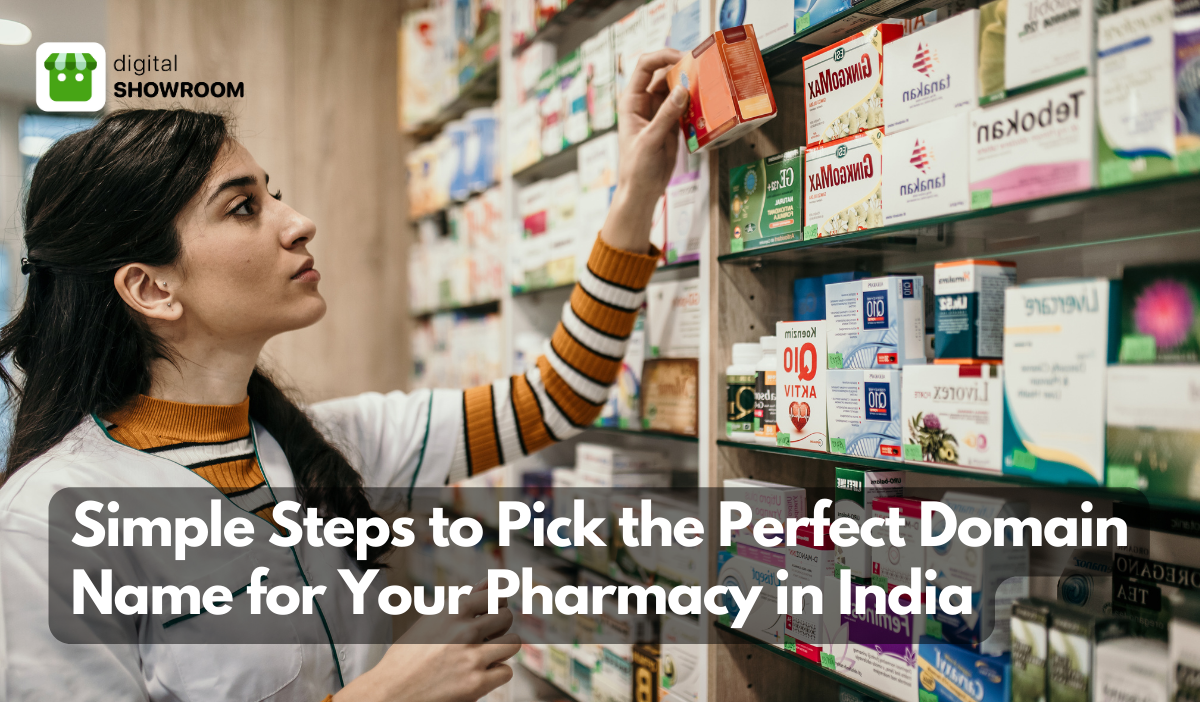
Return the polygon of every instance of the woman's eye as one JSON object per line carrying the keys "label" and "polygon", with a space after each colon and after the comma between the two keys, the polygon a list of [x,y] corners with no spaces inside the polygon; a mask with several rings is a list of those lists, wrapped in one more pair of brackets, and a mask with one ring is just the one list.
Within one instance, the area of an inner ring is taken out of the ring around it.
{"label": "woman's eye", "polygon": [[253,200],[249,199],[244,200],[234,209],[229,213],[233,215],[246,216],[253,215]]}

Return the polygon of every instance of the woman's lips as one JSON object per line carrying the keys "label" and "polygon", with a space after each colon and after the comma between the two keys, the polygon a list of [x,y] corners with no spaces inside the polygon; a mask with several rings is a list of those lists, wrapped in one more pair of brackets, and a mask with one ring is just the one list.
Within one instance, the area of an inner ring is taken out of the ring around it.
{"label": "woman's lips", "polygon": [[301,282],[319,282],[321,278],[319,271],[317,269],[309,267],[301,271],[292,277],[293,280]]}

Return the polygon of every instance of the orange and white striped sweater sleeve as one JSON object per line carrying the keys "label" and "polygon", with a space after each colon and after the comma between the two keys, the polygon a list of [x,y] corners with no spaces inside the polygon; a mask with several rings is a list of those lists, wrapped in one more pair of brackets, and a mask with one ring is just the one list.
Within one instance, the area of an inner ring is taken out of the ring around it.
{"label": "orange and white striped sweater sleeve", "polygon": [[609,386],[616,380],[628,340],[645,297],[644,290],[657,265],[658,251],[653,245],[647,254],[639,254],[611,247],[598,237],[585,269],[544,352],[527,372],[463,391],[463,433],[458,439],[447,482],[456,482],[578,434],[595,420],[608,396]]}

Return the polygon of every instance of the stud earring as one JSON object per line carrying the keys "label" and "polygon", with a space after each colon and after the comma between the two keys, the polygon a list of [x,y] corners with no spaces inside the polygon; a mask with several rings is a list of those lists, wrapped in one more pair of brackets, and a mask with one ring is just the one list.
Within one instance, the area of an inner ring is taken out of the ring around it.
{"label": "stud earring", "polygon": [[167,305],[168,308],[170,308],[172,304],[173,303],[168,302]]}

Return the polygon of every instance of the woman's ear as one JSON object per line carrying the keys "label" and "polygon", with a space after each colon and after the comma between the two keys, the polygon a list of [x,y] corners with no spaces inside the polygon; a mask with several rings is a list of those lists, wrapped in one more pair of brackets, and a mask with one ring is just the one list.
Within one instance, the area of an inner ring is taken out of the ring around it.
{"label": "woman's ear", "polygon": [[174,293],[172,283],[157,268],[138,263],[131,263],[120,267],[114,277],[114,285],[121,298],[136,312],[148,318],[169,321],[178,320],[182,315],[182,304]]}

